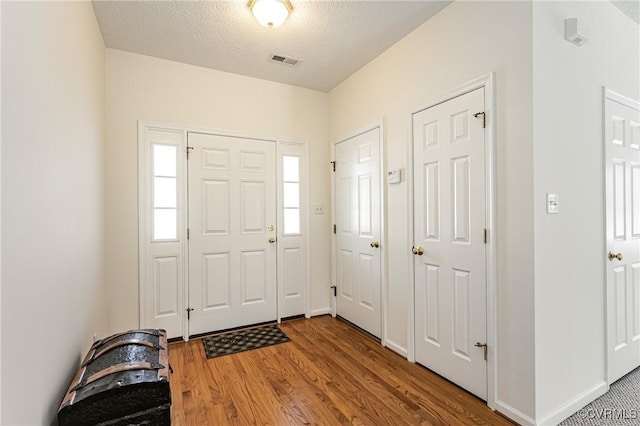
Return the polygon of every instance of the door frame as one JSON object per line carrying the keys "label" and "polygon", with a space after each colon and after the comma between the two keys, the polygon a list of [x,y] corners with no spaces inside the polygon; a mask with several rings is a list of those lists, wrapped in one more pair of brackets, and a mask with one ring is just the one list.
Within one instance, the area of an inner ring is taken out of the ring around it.
{"label": "door frame", "polygon": [[[497,208],[496,199],[496,115],[495,73],[492,72],[458,86],[411,110],[408,119],[408,133],[409,137],[407,153],[407,169],[408,241],[410,246],[414,239],[414,184],[413,155],[414,147],[413,118],[415,114],[480,88],[484,88],[485,101],[485,168],[486,196],[486,226],[488,237],[486,252],[486,269],[487,344],[489,348],[487,360],[487,404],[489,408],[496,410],[498,380],[497,373],[498,358],[497,313],[497,239],[498,233],[496,217]],[[409,362],[415,362],[415,271],[414,256],[408,256],[410,277],[409,281],[407,314],[408,334],[408,357]],[[412,249],[408,245],[407,253]]]}
{"label": "door frame", "polygon": [[[276,143],[276,209],[281,203],[282,192],[278,178],[280,147],[284,145],[295,145],[303,148],[304,157],[300,164],[304,169],[305,182],[301,184],[301,199],[305,208],[300,209],[305,221],[303,226],[306,268],[304,272],[305,278],[303,284],[304,314],[307,319],[311,317],[310,286],[310,219],[309,196],[310,171],[309,146],[308,142],[285,138],[266,137],[254,134],[227,130],[174,124],[148,120],[137,120],[138,183],[138,290],[139,326],[144,329],[148,314],[144,303],[145,289],[150,272],[146,266],[146,260],[149,255],[147,238],[150,234],[151,223],[147,216],[150,204],[149,181],[149,168],[150,164],[147,141],[145,137],[146,130],[158,130],[182,134],[179,149],[182,153],[178,175],[179,184],[178,213],[178,235],[179,249],[177,253],[183,260],[182,274],[179,278],[182,282],[181,294],[183,303],[181,307],[182,337],[184,341],[189,341],[189,325],[187,317],[184,313],[189,304],[189,261],[187,236],[188,214],[188,166],[186,153],[189,133],[198,133],[248,139],[254,139]],[[283,294],[280,290],[280,280],[282,275],[276,259],[276,322],[280,322],[282,318],[280,310],[280,298]],[[281,256],[281,249],[278,245],[276,257]],[[277,227],[277,237],[281,236],[282,229]],[[276,211],[276,219],[281,214]]]}
{"label": "door frame", "polygon": [[602,166],[603,198],[604,224],[604,236],[602,257],[604,265],[603,280],[605,323],[605,378],[607,385],[607,390],[612,383],[611,379],[612,375],[612,360],[609,353],[610,346],[614,337],[611,329],[612,325],[610,319],[609,304],[610,304],[608,288],[608,272],[609,262],[607,259],[607,254],[609,250],[609,239],[607,221],[608,216],[607,209],[607,152],[609,144],[607,142],[606,131],[607,119],[608,115],[607,100],[613,101],[622,105],[636,110],[640,110],[640,103],[608,88],[604,85],[602,88],[602,137],[603,149],[602,153],[603,157]]}
{"label": "door frame", "polygon": [[[380,283],[381,334],[380,338],[382,346],[386,347],[387,325],[387,242],[385,221],[386,199],[386,173],[384,165],[385,152],[384,133],[384,120],[381,119],[362,127],[355,131],[335,140],[331,144],[331,161],[330,168],[336,160],[336,145],[340,143],[361,135],[373,130],[379,129],[379,154],[380,190]],[[331,244],[332,250],[332,274],[333,286],[337,285],[337,241],[336,234],[332,232]],[[331,175],[331,194],[332,206],[331,211],[332,227],[336,222],[336,185],[335,174],[332,170]],[[331,315],[336,318],[337,312],[337,296],[331,295]]]}

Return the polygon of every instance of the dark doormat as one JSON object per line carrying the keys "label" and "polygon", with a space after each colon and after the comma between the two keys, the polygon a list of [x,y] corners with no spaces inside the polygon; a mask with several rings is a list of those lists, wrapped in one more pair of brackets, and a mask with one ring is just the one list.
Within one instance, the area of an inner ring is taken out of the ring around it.
{"label": "dark doormat", "polygon": [[265,326],[228,333],[220,335],[209,336],[202,339],[207,358],[213,358],[259,348],[265,347],[290,341],[290,340],[280,329],[276,324],[270,324]]}

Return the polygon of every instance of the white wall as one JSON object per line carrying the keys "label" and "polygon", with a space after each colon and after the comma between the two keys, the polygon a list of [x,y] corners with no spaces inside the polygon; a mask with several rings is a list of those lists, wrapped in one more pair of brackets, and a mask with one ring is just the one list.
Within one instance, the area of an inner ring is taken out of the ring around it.
{"label": "white wall", "polygon": [[94,331],[101,335],[107,330],[103,281],[103,195],[104,83],[104,47],[91,4],[87,2],[2,2],[2,293],[2,425],[41,425],[50,423],[82,356],[91,344]]}
{"label": "white wall", "polygon": [[[115,50],[107,49],[106,60],[106,123],[107,127],[106,166],[106,256],[111,328],[115,331],[139,326],[138,301],[137,152],[137,120],[150,120],[180,125],[197,126],[250,134],[258,136],[282,138],[308,142],[310,149],[310,205],[324,204],[326,212],[330,211],[329,166],[329,151],[327,147],[328,94],[301,88]],[[311,310],[324,310],[329,308],[330,264],[330,214],[310,216],[311,276]]]}
{"label": "white wall", "polygon": [[[628,97],[640,100],[640,28],[609,2],[535,2],[533,7],[534,85],[534,157],[536,316],[536,416],[546,425],[563,419],[569,412],[556,419],[549,417],[562,412],[562,405],[605,382],[605,305],[604,196],[603,175],[602,86],[606,86]],[[590,28],[590,40],[580,48],[564,41],[564,18],[576,17]],[[547,216],[545,210],[546,192],[558,193],[560,197],[560,214]],[[586,395],[584,404],[594,397]]]}
{"label": "white wall", "polygon": [[[330,137],[333,141],[375,120],[384,119],[386,147],[386,169],[400,168],[406,171],[411,141],[410,114],[413,109],[461,84],[494,71],[497,83],[497,198],[498,278],[498,336],[499,342],[498,399],[500,409],[513,415],[532,418],[535,410],[534,393],[533,246],[532,83],[532,17],[531,4],[526,2],[455,2],[330,92]],[[388,252],[388,338],[395,347],[407,348],[407,307],[412,301],[408,294],[411,239],[407,236],[408,198],[407,181],[388,187],[388,198],[386,207]]]}

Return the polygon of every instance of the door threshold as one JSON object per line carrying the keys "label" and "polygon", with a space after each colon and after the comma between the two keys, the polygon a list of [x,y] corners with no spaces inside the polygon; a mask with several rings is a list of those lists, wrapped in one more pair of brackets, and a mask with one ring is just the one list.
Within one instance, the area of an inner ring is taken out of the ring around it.
{"label": "door threshold", "polygon": [[348,320],[343,317],[339,315],[336,315],[336,319],[337,319],[345,323],[374,340],[381,344],[381,339],[369,332]]}
{"label": "door threshold", "polygon": [[266,325],[275,324],[278,322],[276,320],[267,321],[248,325],[244,325],[220,330],[216,330],[208,332],[191,335],[190,334],[189,339],[197,339],[205,337],[217,335],[224,334],[241,330],[246,329],[250,329]]}

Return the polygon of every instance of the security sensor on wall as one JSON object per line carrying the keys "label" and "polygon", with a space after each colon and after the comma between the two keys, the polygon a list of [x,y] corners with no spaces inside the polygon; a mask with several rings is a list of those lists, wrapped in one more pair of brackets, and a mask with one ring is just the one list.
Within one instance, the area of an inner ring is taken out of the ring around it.
{"label": "security sensor on wall", "polygon": [[565,19],[565,40],[566,40],[578,46],[583,45],[588,39],[588,31],[586,27],[576,18]]}

